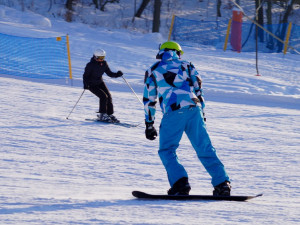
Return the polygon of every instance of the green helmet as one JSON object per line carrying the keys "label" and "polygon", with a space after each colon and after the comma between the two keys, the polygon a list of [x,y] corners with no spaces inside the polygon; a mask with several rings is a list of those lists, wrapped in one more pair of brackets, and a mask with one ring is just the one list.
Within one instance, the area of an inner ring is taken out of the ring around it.
{"label": "green helmet", "polygon": [[181,55],[184,53],[182,50],[180,45],[176,42],[170,41],[168,41],[166,42],[162,44],[161,43],[160,50],[165,49],[169,49],[179,51]]}

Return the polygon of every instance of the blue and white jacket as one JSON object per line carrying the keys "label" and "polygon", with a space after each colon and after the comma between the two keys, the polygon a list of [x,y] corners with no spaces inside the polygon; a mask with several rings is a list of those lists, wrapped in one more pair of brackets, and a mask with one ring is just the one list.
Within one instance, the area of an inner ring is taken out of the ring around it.
{"label": "blue and white jacket", "polygon": [[156,57],[161,60],[152,65],[145,73],[144,85],[143,104],[144,102],[145,118],[146,122],[154,122],[156,110],[156,99],[159,98],[159,101],[163,114],[183,108],[187,108],[193,106],[195,106],[199,103],[201,103],[202,110],[205,106],[201,87],[201,78],[193,64],[183,60],[180,60],[178,54],[177,56],[176,51],[170,50],[167,51],[161,50]]}

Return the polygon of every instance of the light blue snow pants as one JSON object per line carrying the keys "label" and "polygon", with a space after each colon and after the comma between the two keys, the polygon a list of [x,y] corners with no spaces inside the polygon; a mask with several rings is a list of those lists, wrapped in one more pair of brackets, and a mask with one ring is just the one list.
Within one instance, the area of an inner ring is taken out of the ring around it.
{"label": "light blue snow pants", "polygon": [[178,180],[183,177],[188,177],[187,173],[183,166],[180,163],[176,154],[176,150],[178,147],[184,131],[185,132],[197,154],[199,159],[212,178],[211,182],[213,186],[215,186],[229,179],[224,167],[217,155],[207,132],[201,109],[198,107],[192,107],[190,108],[184,108],[164,114],[160,127],[160,132],[159,149],[158,153],[167,172],[169,182],[171,187]]}

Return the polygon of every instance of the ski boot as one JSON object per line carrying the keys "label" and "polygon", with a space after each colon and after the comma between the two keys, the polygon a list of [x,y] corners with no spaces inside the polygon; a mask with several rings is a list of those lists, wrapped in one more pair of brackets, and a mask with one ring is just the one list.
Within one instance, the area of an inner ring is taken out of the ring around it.
{"label": "ski boot", "polygon": [[189,184],[188,179],[187,177],[183,177],[179,179],[168,191],[168,195],[189,195],[189,193],[191,189],[190,185]]}
{"label": "ski boot", "polygon": [[110,117],[110,118],[113,124],[114,123],[120,123],[120,121],[112,114],[107,116]]}
{"label": "ski boot", "polygon": [[105,113],[101,113],[97,114],[97,116],[100,121],[107,122],[113,122],[110,116]]}
{"label": "ski boot", "polygon": [[213,194],[213,196],[230,196],[231,186],[229,181],[226,181],[214,187]]}

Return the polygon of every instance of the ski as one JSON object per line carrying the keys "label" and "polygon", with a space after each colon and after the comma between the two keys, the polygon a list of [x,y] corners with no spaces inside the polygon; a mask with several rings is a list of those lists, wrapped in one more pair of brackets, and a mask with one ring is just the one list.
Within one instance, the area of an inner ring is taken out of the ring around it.
{"label": "ski", "polygon": [[88,121],[97,122],[99,123],[110,124],[126,127],[129,128],[134,127],[136,127],[140,124],[133,124],[122,122],[117,122],[119,123],[112,122],[102,121],[97,118],[91,119],[88,118],[84,120]]}
{"label": "ski", "polygon": [[135,197],[139,199],[159,200],[206,200],[212,200],[235,201],[246,201],[263,195],[264,194],[260,194],[252,196],[223,196],[203,195],[157,195],[149,194],[144,192],[138,191],[133,191],[132,194]]}

